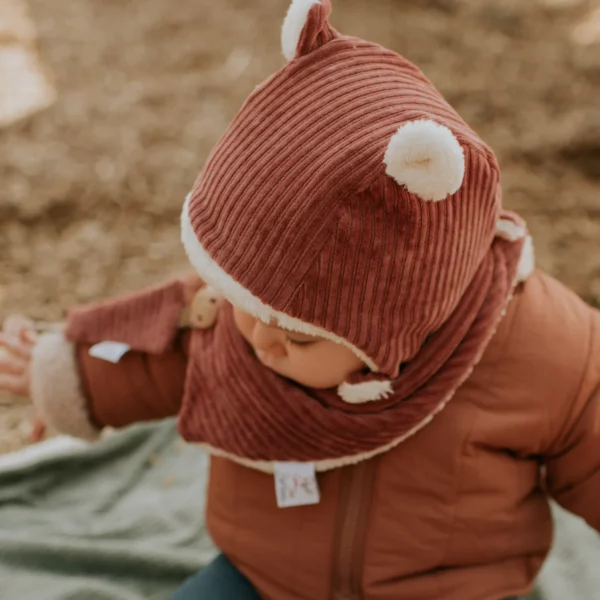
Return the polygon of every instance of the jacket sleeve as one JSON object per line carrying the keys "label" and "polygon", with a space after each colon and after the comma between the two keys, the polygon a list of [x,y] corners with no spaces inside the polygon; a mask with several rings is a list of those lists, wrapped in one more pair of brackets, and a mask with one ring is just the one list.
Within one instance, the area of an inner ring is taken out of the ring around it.
{"label": "jacket sleeve", "polygon": [[590,349],[587,368],[581,382],[579,392],[574,402],[564,408],[556,428],[557,433],[552,447],[546,454],[545,461],[547,490],[561,506],[586,520],[589,525],[600,532],[600,342],[600,318],[595,311],[592,320]]}
{"label": "jacket sleeve", "polygon": [[34,351],[31,369],[31,389],[33,402],[39,415],[46,424],[60,433],[88,439],[96,439],[104,426],[121,427],[137,422],[159,419],[178,414],[183,395],[190,332],[186,330],[179,334],[171,350],[157,355],[130,351],[116,364],[90,356],[88,344],[76,344],[67,340],[62,333],[49,333],[42,336]]}

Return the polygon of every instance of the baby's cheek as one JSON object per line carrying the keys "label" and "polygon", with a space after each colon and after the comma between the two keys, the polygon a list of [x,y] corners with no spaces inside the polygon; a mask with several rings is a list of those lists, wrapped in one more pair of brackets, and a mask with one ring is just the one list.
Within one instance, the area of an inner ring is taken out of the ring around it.
{"label": "baby's cheek", "polygon": [[330,357],[325,353],[314,353],[307,362],[306,369],[318,382],[325,382],[325,385],[333,386],[337,377],[337,370],[336,365],[332,362]]}
{"label": "baby's cheek", "polygon": [[252,316],[234,307],[234,321],[239,332],[249,341],[251,337],[252,332],[256,319]]}
{"label": "baby's cheek", "polygon": [[332,352],[330,347],[317,345],[313,347],[300,349],[290,353],[289,358],[290,365],[294,372],[290,376],[306,386],[321,389],[325,388],[336,387],[345,380],[349,372],[345,360],[341,360],[339,354]]}

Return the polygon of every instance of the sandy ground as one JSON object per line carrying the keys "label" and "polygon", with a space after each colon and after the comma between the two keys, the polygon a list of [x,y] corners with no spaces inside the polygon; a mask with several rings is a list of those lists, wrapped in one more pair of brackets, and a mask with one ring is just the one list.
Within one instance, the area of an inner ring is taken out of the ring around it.
{"label": "sandy ground", "polygon": [[[52,108],[0,132],[0,317],[18,310],[40,319],[61,319],[68,306],[143,286],[187,269],[179,241],[178,218],[181,204],[211,147],[246,96],[260,80],[284,63],[279,50],[279,30],[288,0],[221,0],[217,3],[206,0],[147,0],[143,3],[112,0],[30,0],[31,11],[39,33],[39,49],[55,79],[59,99]],[[600,304],[600,16],[599,0],[336,0],[333,24],[345,33],[368,37],[400,52],[419,64],[459,111],[497,152],[503,171],[506,205],[527,218],[536,243],[538,263],[593,303]],[[0,452],[25,444],[29,407],[0,404]]]}

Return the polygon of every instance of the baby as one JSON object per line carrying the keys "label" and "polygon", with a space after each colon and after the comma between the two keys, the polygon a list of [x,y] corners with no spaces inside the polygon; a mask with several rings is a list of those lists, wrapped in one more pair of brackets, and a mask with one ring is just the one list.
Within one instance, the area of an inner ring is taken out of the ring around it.
{"label": "baby", "polygon": [[549,497],[600,530],[600,315],[550,277],[533,269],[533,250],[523,220],[502,208],[499,167],[493,154],[411,62],[375,44],[341,34],[329,24],[329,0],[294,0],[282,28],[282,45],[287,64],[253,91],[211,154],[183,207],[182,239],[192,265],[209,287],[206,306],[221,306],[213,328],[180,327],[188,283],[178,280],[119,299],[71,311],[65,330],[34,337],[26,326],[2,338],[12,357],[0,361],[0,388],[30,396],[43,420],[60,431],[94,440],[104,427],[177,415],[181,436],[212,454],[206,523],[222,555],[175,593],[174,598],[301,600],[503,600],[528,593],[549,549],[552,535]]}

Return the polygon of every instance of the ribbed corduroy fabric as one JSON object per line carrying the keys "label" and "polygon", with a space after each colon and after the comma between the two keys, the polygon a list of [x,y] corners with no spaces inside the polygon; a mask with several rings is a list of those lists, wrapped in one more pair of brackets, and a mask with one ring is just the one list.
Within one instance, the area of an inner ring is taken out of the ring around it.
{"label": "ribbed corduroy fabric", "polygon": [[180,317],[185,306],[184,285],[182,281],[176,280],[157,287],[130,294],[116,300],[103,301],[71,310],[68,317],[64,336],[71,341],[86,344],[94,344],[104,341],[116,341],[128,344],[134,350],[154,354],[161,354],[170,350],[177,336]]}
{"label": "ribbed corduroy fabric", "polygon": [[[415,358],[405,365],[395,382],[392,397],[366,404],[352,405],[343,401],[334,390],[313,390],[304,388],[279,376],[260,363],[235,326],[230,305],[224,304],[214,331],[192,331],[184,396],[179,418],[180,432],[187,441],[204,444],[213,452],[227,456],[243,464],[263,470],[270,470],[273,461],[310,461],[323,470],[358,461],[387,450],[419,430],[446,404],[469,375],[486,347],[509,301],[523,244],[498,237],[485,257],[470,285],[447,322],[430,336]],[[164,286],[136,293],[115,301],[96,304],[72,312],[67,325],[68,338],[77,343],[92,344],[106,340],[122,341],[139,351],[160,354],[169,350],[178,332],[177,316],[181,309],[181,282],[175,281]]]}
{"label": "ribbed corduroy fabric", "polygon": [[[353,404],[334,390],[317,391],[300,387],[262,366],[234,327],[230,308],[226,307],[214,332],[193,334],[180,426],[183,437],[255,468],[269,470],[272,461],[312,461],[321,470],[360,460],[386,450],[419,430],[441,410],[472,371],[491,338],[517,284],[518,267],[526,231],[518,216],[502,213],[498,166],[492,153],[413,64],[380,46],[338,34],[328,23],[329,1],[312,5],[291,62],[254,91],[215,148],[186,202],[182,219],[182,236],[191,261],[203,279],[235,304],[264,319],[277,318],[283,327],[309,326],[356,350],[372,371],[355,375],[348,385],[367,384],[370,393]],[[387,174],[384,159],[390,140],[403,124],[425,119],[445,127],[460,145],[465,174],[458,191],[436,202],[424,200]],[[113,312],[114,321],[94,330],[92,343],[113,333],[140,350],[163,346],[175,329],[170,299],[151,294]],[[72,317],[69,331],[74,332],[77,319]]]}
{"label": "ribbed corduroy fabric", "polygon": [[326,1],[317,3],[311,8],[310,15],[305,26],[302,30],[297,45],[296,52],[296,56],[301,56],[309,53],[340,35],[329,23],[328,19],[331,8],[329,0]]}
{"label": "ribbed corduroy fabric", "polygon": [[231,307],[226,304],[213,333],[194,332],[192,336],[185,395],[179,421],[181,435],[188,441],[206,444],[216,454],[224,455],[248,466],[268,471],[273,461],[312,461],[320,471],[359,461],[389,449],[416,432],[433,418],[470,374],[493,334],[509,301],[505,291],[512,288],[522,245],[497,239],[447,325],[432,335],[416,358],[406,365],[396,382],[391,398],[358,405],[350,405],[340,399],[335,390],[313,390],[304,388],[279,376],[262,365],[235,327]]}
{"label": "ribbed corduroy fabric", "polygon": [[[379,371],[395,379],[401,364],[413,358],[431,333],[439,329],[456,308],[490,248],[500,210],[499,171],[493,154],[414,65],[400,56],[377,45],[338,34],[327,23],[328,2],[313,6],[299,42],[297,58],[271,77],[250,96],[211,155],[192,192],[187,212],[200,248],[220,270],[268,307],[337,335],[370,358]],[[450,129],[464,150],[465,174],[461,189],[441,202],[426,202],[385,174],[384,155],[391,137],[403,123],[427,118]],[[214,272],[201,271],[199,275],[239,304]]]}

